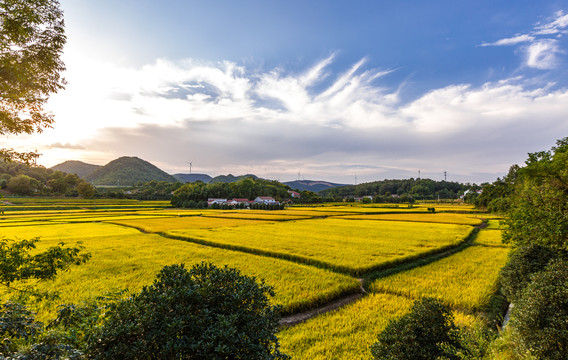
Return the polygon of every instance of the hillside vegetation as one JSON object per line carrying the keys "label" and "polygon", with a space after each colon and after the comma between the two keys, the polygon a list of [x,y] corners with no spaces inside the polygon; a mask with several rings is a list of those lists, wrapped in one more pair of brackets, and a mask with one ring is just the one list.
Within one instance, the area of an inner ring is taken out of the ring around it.
{"label": "hillside vegetation", "polygon": [[177,182],[177,179],[161,170],[152,164],[137,157],[121,157],[110,162],[104,166],[98,169],[86,177],[86,180],[95,185],[120,186],[132,186],[138,183],[149,182],[153,180],[160,181]]}

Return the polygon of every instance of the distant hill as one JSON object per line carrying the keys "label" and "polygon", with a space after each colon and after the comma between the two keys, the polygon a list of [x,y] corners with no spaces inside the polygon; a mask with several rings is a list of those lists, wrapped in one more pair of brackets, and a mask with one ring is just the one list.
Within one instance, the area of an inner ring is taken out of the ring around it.
{"label": "distant hill", "polygon": [[174,174],[173,176],[179,181],[185,183],[190,183],[198,181],[203,181],[201,182],[208,183],[212,178],[212,177],[206,174],[183,174],[179,173],[181,174]]}
{"label": "distant hill", "polygon": [[91,164],[86,163],[79,161],[74,160],[70,160],[51,167],[52,170],[59,171],[71,174],[75,174],[82,178],[86,177],[102,166]]}
{"label": "distant hill", "polygon": [[154,180],[159,181],[178,182],[175,177],[166,173],[150,163],[137,157],[120,157],[99,168],[84,179],[95,185],[131,186],[141,182],[148,182]]}
{"label": "distant hill", "polygon": [[339,186],[344,186],[344,184],[333,183],[326,181],[302,180],[298,180],[294,181],[284,182],[282,183],[291,187],[289,188],[300,190],[300,191],[305,190],[310,191],[317,192]]}
{"label": "distant hill", "polygon": [[231,174],[227,174],[229,175],[220,175],[213,178],[208,182],[211,183],[230,183],[238,181],[238,180],[246,178],[251,177],[255,179],[258,179],[257,175],[249,174],[239,176],[235,176]]}

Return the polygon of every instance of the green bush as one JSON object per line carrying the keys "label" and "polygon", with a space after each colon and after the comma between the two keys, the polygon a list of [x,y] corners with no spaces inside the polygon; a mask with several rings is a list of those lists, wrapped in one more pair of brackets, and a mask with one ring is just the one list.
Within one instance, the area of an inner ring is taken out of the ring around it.
{"label": "green bush", "polygon": [[507,264],[502,268],[500,273],[501,277],[501,290],[508,300],[514,302],[518,299],[524,288],[530,283],[532,275],[543,270],[551,260],[556,256],[556,252],[552,249],[548,247],[540,245],[528,245],[516,249],[512,254]]}
{"label": "green bush", "polygon": [[262,283],[258,284],[255,278],[241,275],[239,271],[228,267],[218,268],[213,265],[202,263],[187,271],[182,264],[163,267],[152,285],[144,288],[139,294],[111,305],[107,313],[108,317],[90,338],[87,352],[91,358],[98,359],[284,359],[289,357],[280,353],[278,341],[275,334],[279,319],[278,307],[271,306],[267,295],[273,295],[272,289]]}
{"label": "green bush", "polygon": [[560,260],[554,260],[541,272],[534,275],[533,280],[524,290],[519,300],[515,305],[511,315],[511,324],[515,329],[520,339],[521,346],[538,359],[566,359],[568,352],[568,262]]}
{"label": "green bush", "polygon": [[425,298],[420,301],[416,301],[412,307],[411,312],[397,320],[391,321],[379,336],[377,342],[370,347],[374,359],[407,360],[429,360],[441,357],[448,359],[455,359],[460,358],[455,354],[460,352],[461,347],[459,330],[454,323],[451,310],[433,298]]}

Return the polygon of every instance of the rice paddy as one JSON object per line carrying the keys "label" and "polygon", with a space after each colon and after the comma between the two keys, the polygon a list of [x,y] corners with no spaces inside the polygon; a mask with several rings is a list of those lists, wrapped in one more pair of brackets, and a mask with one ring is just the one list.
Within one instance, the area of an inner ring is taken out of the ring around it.
{"label": "rice paddy", "polygon": [[[425,296],[436,297],[453,308],[458,325],[468,326],[479,321],[476,312],[486,308],[496,289],[499,268],[505,263],[509,247],[502,243],[497,218],[489,218],[466,205],[439,204],[401,205],[377,204],[362,206],[356,204],[313,207],[292,207],[278,211],[246,210],[185,210],[169,208],[169,203],[127,200],[25,199],[6,199],[5,213],[0,216],[0,236],[7,238],[31,238],[40,236],[39,250],[62,242],[72,246],[79,241],[92,256],[88,262],[60,274],[55,280],[36,284],[37,288],[57,290],[62,294],[58,303],[75,303],[121,289],[136,292],[153,281],[156,273],[165,265],[184,262],[187,267],[202,261],[233,267],[274,287],[276,295],[271,301],[282,306],[282,314],[291,314],[318,306],[360,290],[360,277],[375,271],[414,265],[417,259],[425,259],[429,264],[377,279],[367,286],[367,294],[356,302],[283,330],[278,334],[283,352],[299,359],[370,359],[368,348],[388,322],[407,313],[414,301]],[[44,302],[37,306],[39,318],[44,320],[53,316],[57,302]],[[489,225],[474,235],[474,227]],[[427,211],[434,205],[436,213]]]}

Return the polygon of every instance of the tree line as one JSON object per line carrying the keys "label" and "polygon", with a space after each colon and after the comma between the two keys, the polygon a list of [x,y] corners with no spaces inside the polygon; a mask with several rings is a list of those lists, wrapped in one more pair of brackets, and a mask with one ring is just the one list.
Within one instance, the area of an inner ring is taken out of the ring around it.
{"label": "tree line", "polygon": [[322,190],[318,193],[325,199],[330,199],[334,201],[338,201],[355,197],[372,196],[374,202],[378,202],[383,203],[388,202],[392,203],[411,202],[418,200],[455,199],[456,199],[468,189],[475,189],[476,185],[444,181],[436,181],[429,179],[417,179],[411,178],[400,180],[393,179],[378,181],[355,185],[349,185]]}
{"label": "tree line", "polygon": [[0,189],[5,193],[14,195],[27,196],[37,195],[48,196],[64,196],[75,197],[80,196],[89,198],[95,196],[95,188],[90,184],[75,174],[64,173],[60,171],[56,171],[39,166],[35,166],[15,161],[0,161]]}

